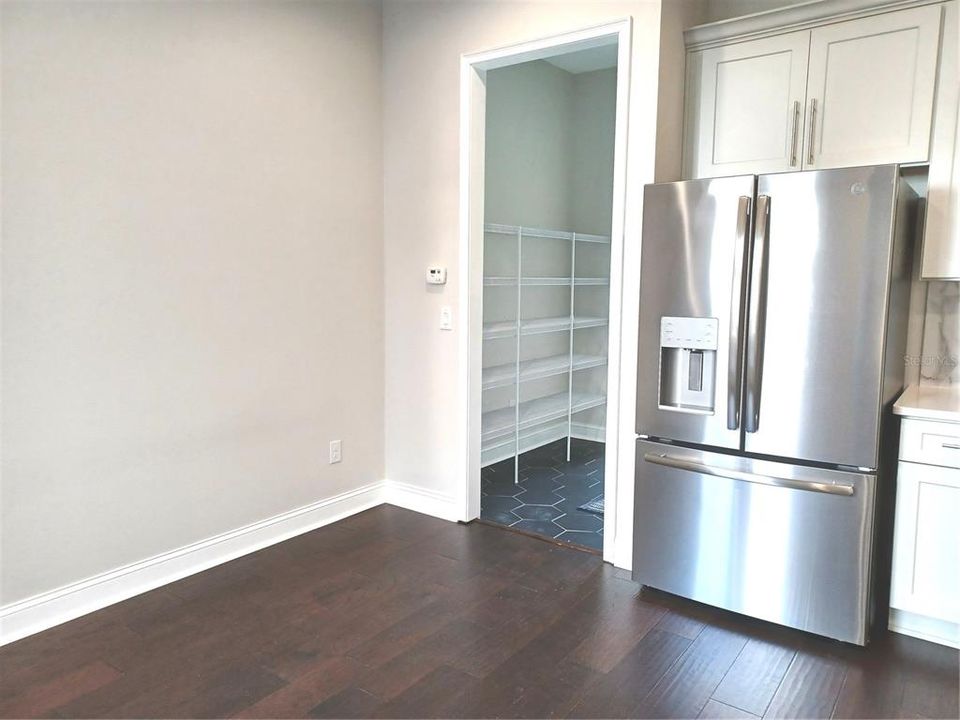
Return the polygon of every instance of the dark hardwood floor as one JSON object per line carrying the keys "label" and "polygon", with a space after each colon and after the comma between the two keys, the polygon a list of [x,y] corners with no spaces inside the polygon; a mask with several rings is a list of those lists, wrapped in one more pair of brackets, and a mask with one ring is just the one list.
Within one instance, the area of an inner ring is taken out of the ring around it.
{"label": "dark hardwood floor", "polygon": [[659,593],[644,591],[596,556],[482,524],[455,525],[385,505],[0,649],[0,715],[7,717],[714,717],[897,717],[956,718],[958,713],[958,652],[902,636],[886,634],[865,650],[754,621]]}

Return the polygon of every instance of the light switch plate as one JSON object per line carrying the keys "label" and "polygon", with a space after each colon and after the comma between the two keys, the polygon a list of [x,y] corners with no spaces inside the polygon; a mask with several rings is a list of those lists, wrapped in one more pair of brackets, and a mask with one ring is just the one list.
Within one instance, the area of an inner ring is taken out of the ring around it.
{"label": "light switch plate", "polygon": [[451,306],[442,306],[440,313],[440,329],[449,331],[453,329],[452,310]]}

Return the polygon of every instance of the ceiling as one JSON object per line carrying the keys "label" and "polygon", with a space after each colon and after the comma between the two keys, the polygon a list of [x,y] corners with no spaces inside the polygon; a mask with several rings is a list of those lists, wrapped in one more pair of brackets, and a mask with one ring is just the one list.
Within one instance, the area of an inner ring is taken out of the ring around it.
{"label": "ceiling", "polygon": [[577,74],[616,67],[617,61],[617,43],[613,43],[545,58],[545,61],[557,67],[573,74]]}

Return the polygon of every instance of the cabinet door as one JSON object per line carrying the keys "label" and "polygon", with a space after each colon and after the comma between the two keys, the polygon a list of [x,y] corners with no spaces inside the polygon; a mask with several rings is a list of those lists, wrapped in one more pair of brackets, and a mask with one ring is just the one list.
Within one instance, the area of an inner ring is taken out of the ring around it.
{"label": "cabinet door", "polygon": [[960,479],[960,472],[953,468],[900,462],[897,493],[891,607],[951,622],[960,621]]}
{"label": "cabinet door", "polygon": [[704,50],[699,59],[700,70],[698,90],[690,95],[692,106],[688,115],[688,129],[692,141],[690,169],[696,178],[784,171],[799,168],[800,141],[810,32],[804,31]]}
{"label": "cabinet door", "polygon": [[940,32],[941,7],[936,4],[829,25],[812,30],[807,91],[807,132],[804,157],[804,167],[821,168],[893,163],[924,162],[928,161]]}
{"label": "cabinet door", "polygon": [[923,279],[949,279],[960,280],[960,47],[960,3],[952,2],[944,6],[944,28],[933,139],[931,147],[928,197],[921,273]]}

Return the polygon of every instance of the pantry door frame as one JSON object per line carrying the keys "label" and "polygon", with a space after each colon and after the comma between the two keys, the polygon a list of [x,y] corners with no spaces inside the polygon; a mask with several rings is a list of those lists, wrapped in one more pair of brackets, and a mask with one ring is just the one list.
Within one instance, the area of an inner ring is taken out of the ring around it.
{"label": "pantry door frame", "polygon": [[486,97],[486,73],[490,70],[618,42],[611,240],[604,493],[605,501],[603,559],[622,567],[629,563],[632,540],[617,531],[617,525],[626,525],[618,512],[619,484],[632,482],[632,464],[623,461],[628,451],[632,460],[633,447],[619,447],[633,438],[633,428],[621,427],[621,372],[633,372],[636,363],[622,356],[625,221],[627,204],[627,131],[628,127],[632,22],[629,18],[492,50],[461,55],[460,100],[459,313],[459,398],[461,425],[459,456],[464,475],[459,500],[462,521],[468,522],[480,516],[481,409],[484,171]]}

